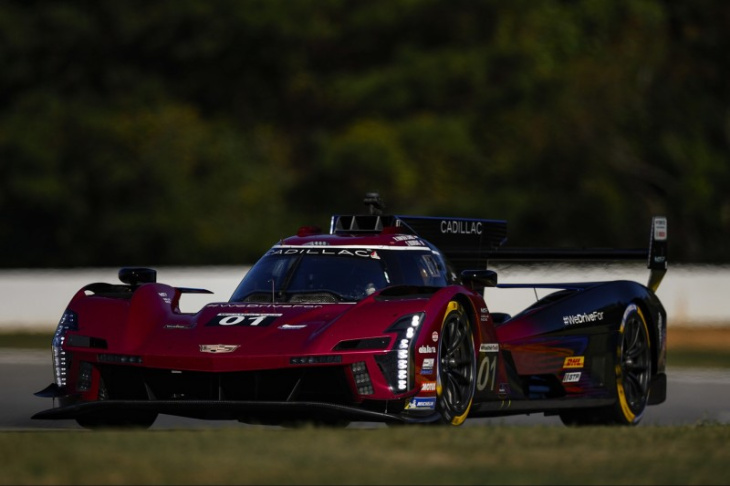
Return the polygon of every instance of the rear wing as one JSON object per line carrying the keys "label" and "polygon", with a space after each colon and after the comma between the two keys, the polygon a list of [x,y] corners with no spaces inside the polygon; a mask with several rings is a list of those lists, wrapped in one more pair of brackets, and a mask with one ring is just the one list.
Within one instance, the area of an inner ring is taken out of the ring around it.
{"label": "rear wing", "polygon": [[501,248],[489,253],[489,261],[553,262],[578,261],[584,262],[599,261],[622,261],[643,260],[647,262],[647,267],[650,271],[647,287],[655,292],[658,288],[667,270],[667,254],[668,244],[667,221],[666,217],[656,216],[652,220],[648,249],[631,249],[627,250],[598,248],[590,249],[552,249],[530,248]]}
{"label": "rear wing", "polygon": [[595,249],[551,249],[529,248],[502,248],[507,239],[507,222],[503,220],[465,218],[448,218],[383,214],[384,204],[377,193],[367,194],[364,202],[369,208],[369,214],[357,215],[332,215],[330,234],[367,234],[380,233],[386,228],[396,228],[398,232],[416,235],[435,245],[458,271],[488,268],[489,262],[500,261],[543,262],[580,261],[616,261],[645,260],[650,271],[647,287],[654,291],[658,288],[667,270],[667,217],[653,217],[648,248],[628,250],[599,248]]}

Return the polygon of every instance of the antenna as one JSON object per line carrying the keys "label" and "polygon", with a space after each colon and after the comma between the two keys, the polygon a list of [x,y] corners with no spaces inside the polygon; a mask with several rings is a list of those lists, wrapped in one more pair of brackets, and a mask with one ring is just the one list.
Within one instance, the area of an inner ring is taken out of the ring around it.
{"label": "antenna", "polygon": [[366,194],[363,201],[365,205],[369,207],[369,215],[382,215],[385,208],[385,204],[380,196],[378,192],[371,192]]}

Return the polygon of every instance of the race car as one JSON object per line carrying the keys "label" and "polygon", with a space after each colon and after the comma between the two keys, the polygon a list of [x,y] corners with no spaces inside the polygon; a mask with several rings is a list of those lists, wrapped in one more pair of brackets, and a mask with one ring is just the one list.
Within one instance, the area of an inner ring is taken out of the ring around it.
{"label": "race car", "polygon": [[[332,216],[329,233],[309,225],[277,243],[247,272],[228,302],[207,304],[196,313],[180,312],[181,295],[209,291],[157,283],[154,269],[133,267],[119,270],[120,283],[93,283],[76,292],[63,314],[51,343],[55,382],[35,395],[54,398],[54,407],[33,415],[34,419],[75,419],[82,427],[150,427],[159,414],[270,425],[309,423],[343,426],[355,420],[399,424],[443,423],[458,426],[468,418],[538,413],[557,415],[567,425],[604,424],[637,425],[648,406],[662,403],[666,396],[666,313],[655,292],[667,268],[667,218],[654,217],[648,249],[637,250],[581,250],[507,249],[505,220],[388,215],[378,194],[369,194],[363,214]],[[646,258],[650,272],[648,285],[625,280],[599,282],[499,284],[490,264],[504,260],[620,260]],[[515,315],[493,312],[484,298],[486,287],[548,289],[550,293]]]}

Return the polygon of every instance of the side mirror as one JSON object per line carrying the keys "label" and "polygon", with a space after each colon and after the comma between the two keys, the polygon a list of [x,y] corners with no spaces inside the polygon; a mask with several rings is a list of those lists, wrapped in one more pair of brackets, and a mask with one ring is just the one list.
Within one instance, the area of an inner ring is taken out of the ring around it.
{"label": "side mirror", "polygon": [[466,284],[470,285],[473,289],[488,287],[497,287],[498,277],[496,272],[492,270],[463,270],[461,274],[462,281]]}
{"label": "side mirror", "polygon": [[156,282],[157,271],[153,269],[142,267],[124,267],[119,270],[118,276],[120,281],[131,286],[137,286],[146,283],[152,283]]}

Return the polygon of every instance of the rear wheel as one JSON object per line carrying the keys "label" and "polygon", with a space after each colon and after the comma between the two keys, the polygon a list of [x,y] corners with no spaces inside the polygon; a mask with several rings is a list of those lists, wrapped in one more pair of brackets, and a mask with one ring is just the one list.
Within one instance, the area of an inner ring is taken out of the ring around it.
{"label": "rear wheel", "polygon": [[457,302],[453,301],[448,304],[441,331],[438,352],[437,397],[437,409],[441,416],[441,422],[453,425],[461,425],[467,417],[472,404],[475,388],[476,361],[472,331],[469,319],[462,306]]}
{"label": "rear wheel", "polygon": [[648,329],[645,319],[641,311],[634,303],[626,308],[620,329],[616,353],[615,372],[615,377],[617,400],[614,405],[604,408],[567,411],[560,414],[561,420],[567,425],[586,425],[590,424],[621,425],[635,425],[639,423],[645,410],[648,400],[651,377],[651,350]]}

